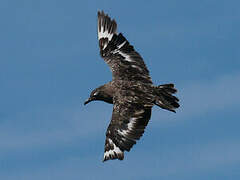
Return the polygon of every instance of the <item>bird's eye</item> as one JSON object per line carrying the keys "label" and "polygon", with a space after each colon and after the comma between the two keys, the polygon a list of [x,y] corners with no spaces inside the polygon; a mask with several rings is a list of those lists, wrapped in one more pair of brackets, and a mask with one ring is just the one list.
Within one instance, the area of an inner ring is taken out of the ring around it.
{"label": "bird's eye", "polygon": [[98,94],[98,92],[96,92],[92,95],[95,96],[99,95]]}

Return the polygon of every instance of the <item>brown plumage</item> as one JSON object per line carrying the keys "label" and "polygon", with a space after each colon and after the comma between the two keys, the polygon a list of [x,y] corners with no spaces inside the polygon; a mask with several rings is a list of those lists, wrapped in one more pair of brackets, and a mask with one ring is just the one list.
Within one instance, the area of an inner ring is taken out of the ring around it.
{"label": "brown plumage", "polygon": [[121,33],[117,34],[117,25],[115,20],[111,20],[109,16],[102,11],[98,13],[98,37],[100,50],[100,54],[105,61],[109,66],[112,72],[113,77],[112,81],[92,91],[89,99],[84,103],[86,104],[91,101],[98,100],[113,104],[113,109],[112,118],[107,130],[106,135],[105,148],[103,161],[111,159],[124,159],[124,151],[129,151],[136,142],[142,136],[151,116],[151,110],[153,105],[157,105],[162,108],[175,112],[175,109],[179,107],[178,100],[173,94],[177,92],[173,84],[167,84],[156,86],[153,85],[149,72],[142,58],[134,49],[134,48]]}

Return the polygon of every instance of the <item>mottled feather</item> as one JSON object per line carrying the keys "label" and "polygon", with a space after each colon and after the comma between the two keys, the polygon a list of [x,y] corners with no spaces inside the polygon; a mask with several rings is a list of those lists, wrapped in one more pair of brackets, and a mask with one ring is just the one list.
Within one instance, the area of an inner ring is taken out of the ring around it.
{"label": "mottled feather", "polygon": [[98,35],[100,51],[100,54],[109,66],[112,72],[114,79],[118,79],[130,81],[140,81],[144,83],[152,83],[151,76],[150,78],[149,72],[141,56],[140,55],[121,33],[117,34],[116,29],[117,31],[117,26],[115,20],[111,20],[103,11],[98,13]]}
{"label": "mottled feather", "polygon": [[[112,116],[112,119],[108,127],[106,134],[105,148],[104,155],[104,161],[111,159],[118,159],[122,160],[124,156],[124,151],[129,151],[135,143],[136,145],[136,140],[139,140],[142,135],[143,135],[145,127],[146,127],[150,119],[151,115],[151,109],[154,104],[149,104],[135,103],[123,100],[129,96],[123,95],[119,95],[114,97],[114,104]],[[112,153],[109,153],[109,147],[111,147],[112,142],[114,142],[114,147],[110,148],[112,151]],[[119,151],[116,151],[116,147],[117,147]]]}
{"label": "mottled feather", "polygon": [[101,56],[111,69],[113,78],[112,81],[101,86],[92,91],[90,98],[84,103],[86,104],[94,100],[100,100],[108,103],[113,104],[113,109],[111,121],[107,129],[106,134],[104,156],[103,161],[114,159],[124,160],[124,151],[130,151],[133,146],[140,138],[143,134],[151,116],[152,105],[156,105],[164,109],[175,112],[175,109],[179,107],[178,100],[173,94],[177,92],[173,84],[167,84],[156,86],[153,85],[149,72],[141,56],[121,33],[117,34],[117,24],[115,20],[110,18],[110,17],[102,11],[98,13],[98,37],[100,52]]}

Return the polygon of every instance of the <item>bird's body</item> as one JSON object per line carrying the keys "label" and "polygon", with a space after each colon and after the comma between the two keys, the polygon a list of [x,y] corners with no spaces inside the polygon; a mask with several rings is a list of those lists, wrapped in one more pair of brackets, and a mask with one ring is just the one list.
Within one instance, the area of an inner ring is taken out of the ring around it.
{"label": "bird's body", "polygon": [[116,34],[117,25],[115,20],[111,20],[103,11],[98,13],[98,35],[100,51],[100,54],[111,69],[113,76],[113,80],[110,82],[95,89],[91,94],[89,99],[84,103],[86,104],[91,101],[96,100],[101,100],[105,102],[113,104],[113,110],[112,119],[107,130],[106,135],[104,158],[104,160],[114,159],[118,159],[122,160],[124,157],[124,151],[129,151],[136,142],[142,136],[151,116],[151,110],[153,105],[157,105],[162,108],[175,112],[175,109],[179,107],[178,100],[175,96],[171,95],[177,92],[173,84],[168,84],[157,86],[153,85],[149,72],[142,58],[133,48],[122,34]]}

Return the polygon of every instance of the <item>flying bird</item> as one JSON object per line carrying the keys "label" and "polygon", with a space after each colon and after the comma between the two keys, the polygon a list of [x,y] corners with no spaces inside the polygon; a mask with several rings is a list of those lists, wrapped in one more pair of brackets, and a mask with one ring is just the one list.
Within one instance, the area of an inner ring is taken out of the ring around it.
{"label": "flying bird", "polygon": [[98,100],[113,104],[113,109],[111,121],[107,129],[106,134],[105,147],[103,161],[116,159],[123,160],[124,158],[124,151],[129,151],[136,142],[143,134],[145,128],[150,120],[152,107],[156,105],[164,109],[175,112],[175,109],[179,107],[178,98],[172,95],[178,91],[174,88],[174,84],[165,84],[157,86],[153,85],[149,72],[141,56],[121,33],[117,33],[117,22],[102,11],[98,11],[98,37],[100,52],[101,56],[111,69],[112,73],[112,81],[105,84],[97,88],[92,91],[88,100],[83,104],[86,104],[92,101]]}

